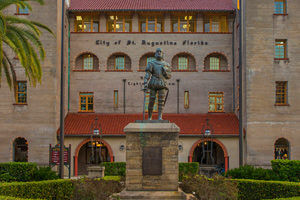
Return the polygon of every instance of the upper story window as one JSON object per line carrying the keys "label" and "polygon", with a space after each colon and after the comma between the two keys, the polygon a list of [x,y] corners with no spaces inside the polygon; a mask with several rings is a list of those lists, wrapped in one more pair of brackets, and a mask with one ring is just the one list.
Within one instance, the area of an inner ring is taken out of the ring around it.
{"label": "upper story window", "polygon": [[80,93],[80,97],[79,102],[80,100],[79,107],[79,111],[82,112],[93,112],[94,110],[94,95],[91,91],[91,93]]}
{"label": "upper story window", "polygon": [[196,16],[192,15],[175,15],[171,17],[171,24],[172,32],[195,32],[196,30]]}
{"label": "upper story window", "polygon": [[87,15],[77,15],[75,21],[75,32],[99,32],[99,15],[91,15],[85,14]]}
{"label": "upper story window", "polygon": [[22,8],[19,6],[17,6],[17,14],[24,15],[30,14],[29,13],[29,8],[28,7]]}
{"label": "upper story window", "polygon": [[276,96],[275,105],[287,105],[288,93],[287,85],[287,81],[276,81]]}
{"label": "upper story window", "polygon": [[77,57],[75,63],[76,63],[75,70],[99,70],[99,61],[97,57],[93,54],[89,53],[84,53]]}
{"label": "upper story window", "polygon": [[275,59],[286,59],[287,57],[287,40],[281,40],[277,39],[279,40],[275,40]]}
{"label": "upper story window", "polygon": [[228,24],[227,15],[216,15],[210,14],[212,15],[205,15],[204,18],[204,32],[228,32]]}
{"label": "upper story window", "polygon": [[141,16],[139,20],[139,28],[140,32],[164,32],[163,17],[161,16]]}
{"label": "upper story window", "polygon": [[274,0],[274,14],[284,14],[288,13],[286,11],[286,0]]}
{"label": "upper story window", "polygon": [[109,15],[107,19],[107,31],[110,32],[131,32],[132,30],[132,18],[131,16],[121,15]]}
{"label": "upper story window", "polygon": [[107,71],[131,71],[131,61],[130,57],[123,53],[116,53],[112,55],[108,58],[107,65]]}
{"label": "upper story window", "polygon": [[176,55],[175,55],[172,60],[172,70],[175,71],[195,71],[196,69],[196,63],[195,59],[191,54],[185,53],[181,53]]}
{"label": "upper story window", "polygon": [[204,65],[204,71],[228,71],[228,65],[227,58],[223,55],[219,53],[211,53],[205,58]]}
{"label": "upper story window", "polygon": [[19,104],[26,104],[27,102],[27,82],[25,81],[17,81],[16,94],[16,103]]}
{"label": "upper story window", "polygon": [[224,110],[224,94],[221,92],[209,92],[209,112],[223,112]]}

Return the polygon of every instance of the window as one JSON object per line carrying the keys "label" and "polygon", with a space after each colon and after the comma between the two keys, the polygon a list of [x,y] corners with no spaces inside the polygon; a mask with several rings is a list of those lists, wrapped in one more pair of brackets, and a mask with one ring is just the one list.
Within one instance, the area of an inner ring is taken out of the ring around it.
{"label": "window", "polygon": [[205,16],[204,17],[204,32],[228,32],[228,27],[227,16],[225,15],[207,15]]}
{"label": "window", "polygon": [[224,105],[223,107],[224,102],[223,97],[224,96],[222,92],[209,92],[209,112],[223,112],[224,110]]}
{"label": "window", "polygon": [[286,0],[275,0],[274,3],[274,14],[286,14]]}
{"label": "window", "polygon": [[14,148],[13,159],[14,162],[28,162],[28,143],[26,139],[24,138],[16,138],[13,143]]}
{"label": "window", "polygon": [[283,59],[287,58],[287,40],[275,40],[275,59]]}
{"label": "window", "polygon": [[114,98],[113,96],[114,100],[114,108],[118,108],[118,90],[114,90]]}
{"label": "window", "polygon": [[26,104],[27,102],[27,82],[25,81],[17,81],[16,92],[16,103],[19,104]]}
{"label": "window", "polygon": [[23,15],[21,14],[25,15],[29,14],[29,8],[28,7],[22,8],[18,6],[17,7],[17,14]]}
{"label": "window", "polygon": [[82,112],[93,112],[94,110],[94,97],[93,93],[80,93],[80,100],[79,111]]}
{"label": "window", "polygon": [[[150,92],[148,91],[147,90],[146,95],[145,108],[145,112],[148,112],[148,108],[150,96]],[[153,112],[157,112],[158,110],[158,94],[156,94],[156,97],[155,102],[153,108]]]}
{"label": "window", "polygon": [[191,15],[181,15],[179,16],[172,16],[171,21],[172,32],[195,32],[196,30],[196,21],[195,16]]}
{"label": "window", "polygon": [[140,17],[140,24],[139,28],[140,32],[162,32],[164,31],[163,22],[163,18],[159,16],[144,16]]}
{"label": "window", "polygon": [[179,56],[178,59],[178,70],[188,70],[188,58],[185,56]]}
{"label": "window", "polygon": [[185,91],[184,94],[184,108],[187,109],[189,108],[189,91]]}
{"label": "window", "polygon": [[115,58],[115,62],[114,69],[117,70],[124,70],[125,68],[125,57],[123,56],[116,56]]}
{"label": "window", "polygon": [[282,138],[278,139],[275,143],[274,147],[275,147],[274,152],[275,156],[274,154],[275,159],[288,159],[290,158],[289,151],[289,144],[288,140],[285,139],[285,138]]}
{"label": "window", "polygon": [[88,54],[84,55],[83,69],[86,70],[92,70],[93,68],[93,56],[91,54]]}
{"label": "window", "polygon": [[107,31],[110,32],[131,32],[132,30],[132,20],[130,16],[122,16],[116,15],[112,15],[108,17],[107,22]]}
{"label": "window", "polygon": [[75,32],[99,32],[99,16],[97,15],[77,15],[75,21]]}
{"label": "window", "polygon": [[287,81],[277,81],[276,84],[276,100],[275,104],[278,105],[286,105],[287,103],[287,97],[288,93],[287,88]]}
{"label": "window", "polygon": [[220,68],[220,58],[216,57],[210,57],[209,64],[210,62],[209,67],[210,65],[210,70],[219,70]]}

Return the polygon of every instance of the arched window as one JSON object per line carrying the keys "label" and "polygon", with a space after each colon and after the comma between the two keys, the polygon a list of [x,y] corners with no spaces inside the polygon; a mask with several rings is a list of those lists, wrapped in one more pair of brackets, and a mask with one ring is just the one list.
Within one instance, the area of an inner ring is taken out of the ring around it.
{"label": "arched window", "polygon": [[275,159],[290,159],[289,144],[288,140],[285,139],[285,138],[281,138],[277,140],[276,141],[274,147],[274,155]]}
{"label": "arched window", "polygon": [[192,71],[196,70],[196,62],[194,56],[190,55],[192,54],[185,53],[182,53],[175,55],[172,60],[172,69],[176,71]]}
{"label": "arched window", "polygon": [[112,55],[108,58],[107,65],[107,70],[110,71],[127,71],[131,70],[131,60],[129,56],[123,53],[116,53]]}
{"label": "arched window", "polygon": [[139,70],[141,71],[145,70],[148,63],[149,62],[153,60],[155,60],[155,53],[153,52],[145,54],[140,58],[139,65]]}
{"label": "arched window", "polygon": [[16,162],[28,162],[28,143],[26,139],[24,138],[19,138],[21,137],[17,138],[16,138],[13,143],[14,152],[13,159]]}
{"label": "arched window", "polygon": [[80,55],[76,58],[75,69],[78,70],[99,70],[99,59],[93,54],[89,53],[85,53]]}
{"label": "arched window", "polygon": [[223,55],[219,53],[211,53],[213,54],[209,54],[205,59],[204,64],[204,70],[207,71],[227,71],[228,69],[228,63],[227,58]]}

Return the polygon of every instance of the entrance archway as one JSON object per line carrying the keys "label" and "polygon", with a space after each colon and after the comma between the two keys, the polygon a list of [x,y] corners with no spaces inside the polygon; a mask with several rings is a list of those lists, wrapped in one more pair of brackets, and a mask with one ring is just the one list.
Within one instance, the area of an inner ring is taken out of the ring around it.
{"label": "entrance archway", "polygon": [[[194,144],[190,150],[189,157],[189,162],[199,162],[200,166],[214,166],[218,168],[218,169],[222,169],[223,168],[226,172],[228,169],[228,162],[229,160],[228,153],[225,147],[219,140],[215,139],[201,139],[194,143]],[[206,150],[209,149],[209,151]],[[209,147],[211,148],[206,148]]]}
{"label": "entrance archway", "polygon": [[86,175],[87,173],[87,167],[91,165],[96,165],[101,163],[102,162],[113,162],[114,160],[113,153],[111,148],[109,144],[105,141],[101,139],[97,138],[93,138],[93,141],[89,138],[81,142],[77,147],[75,151],[74,170],[74,174],[75,176],[82,175]]}
{"label": "entrance archway", "polygon": [[15,139],[13,143],[13,161],[16,162],[28,162],[28,143],[26,139],[24,138],[19,137]]}

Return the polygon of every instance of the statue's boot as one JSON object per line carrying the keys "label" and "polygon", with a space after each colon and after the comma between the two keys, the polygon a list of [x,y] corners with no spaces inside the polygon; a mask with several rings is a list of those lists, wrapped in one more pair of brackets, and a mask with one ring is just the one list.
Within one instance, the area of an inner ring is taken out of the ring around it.
{"label": "statue's boot", "polygon": [[152,109],[148,108],[148,120],[152,120],[152,116],[153,108]]}
{"label": "statue's boot", "polygon": [[163,100],[158,100],[158,120],[163,120],[162,116],[163,112],[164,102]]}

